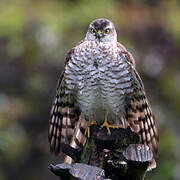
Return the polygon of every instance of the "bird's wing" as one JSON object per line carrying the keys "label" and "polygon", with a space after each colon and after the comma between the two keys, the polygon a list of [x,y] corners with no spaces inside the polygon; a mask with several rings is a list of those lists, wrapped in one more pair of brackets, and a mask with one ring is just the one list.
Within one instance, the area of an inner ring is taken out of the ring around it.
{"label": "bird's wing", "polygon": [[[75,99],[73,96],[73,94],[69,94],[65,93],[66,89],[66,81],[64,72],[62,72],[57,84],[56,95],[52,107],[50,115],[48,136],[50,145],[50,150],[56,154],[56,155],[59,154],[60,150],[60,144],[63,143],[68,143],[68,144],[72,143],[72,136],[74,140],[76,138],[74,137],[73,137],[75,130],[76,132],[78,127],[80,129],[78,121],[80,116],[80,110],[75,105]],[[65,68],[71,60],[71,58],[74,52],[74,48],[72,48],[67,54],[65,61]],[[80,143],[82,142],[78,142],[76,143]]]}
{"label": "bird's wing", "polygon": [[143,83],[138,73],[135,68],[135,62],[131,54],[124,48],[119,50],[121,50],[121,56],[123,55],[126,59],[130,66],[130,68],[132,79],[132,88],[134,89],[133,93],[127,95],[126,104],[126,122],[128,127],[129,125],[131,129],[139,135],[140,139],[140,143],[147,145],[152,151],[154,155],[156,155],[158,151],[158,143],[159,139],[158,134],[155,123],[155,119],[151,109],[151,107],[146,96]]}
{"label": "bird's wing", "polygon": [[118,42],[117,43],[117,47],[119,48],[120,52],[124,54],[127,58],[127,60],[135,69],[136,63],[135,65],[135,61],[131,53],[128,51],[127,50],[123,45]]}

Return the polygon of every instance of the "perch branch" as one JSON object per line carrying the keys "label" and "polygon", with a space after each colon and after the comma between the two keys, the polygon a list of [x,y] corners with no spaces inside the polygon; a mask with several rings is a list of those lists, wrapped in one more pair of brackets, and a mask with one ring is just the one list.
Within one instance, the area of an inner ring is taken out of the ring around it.
{"label": "perch branch", "polygon": [[85,147],[82,149],[75,149],[66,144],[62,144],[62,151],[67,155],[73,158],[76,163],[72,165],[65,164],[51,165],[50,164],[49,168],[55,175],[60,176],[62,180],[66,179],[87,180],[91,180],[98,179],[105,180],[105,178],[109,178],[113,180],[119,180],[117,179],[126,180],[143,180],[145,176],[148,167],[153,157],[152,151],[148,147],[144,145],[138,144],[139,140],[138,135],[130,130],[130,128],[124,129],[112,129],[111,135],[107,135],[107,128],[100,129],[97,125],[93,125],[90,127],[91,137],[87,141]]}

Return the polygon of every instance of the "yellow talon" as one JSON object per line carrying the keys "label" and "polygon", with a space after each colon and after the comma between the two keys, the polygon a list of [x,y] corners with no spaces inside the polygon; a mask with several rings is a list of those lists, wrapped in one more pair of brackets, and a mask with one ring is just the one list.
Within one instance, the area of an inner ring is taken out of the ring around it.
{"label": "yellow talon", "polygon": [[106,127],[109,135],[111,134],[110,128],[118,128],[118,126],[114,125],[110,125],[108,122],[108,113],[105,114],[105,119],[103,125],[102,123],[101,128]]}
{"label": "yellow talon", "polygon": [[92,125],[96,125],[97,124],[95,120],[92,120],[90,124],[86,129],[85,132],[85,136],[86,134],[89,139],[90,136],[90,126]]}
{"label": "yellow talon", "polygon": [[90,124],[91,125],[96,125],[97,124],[95,120],[92,120]]}
{"label": "yellow talon", "polygon": [[90,127],[87,127],[85,131],[85,136],[86,134],[89,139],[90,135]]}

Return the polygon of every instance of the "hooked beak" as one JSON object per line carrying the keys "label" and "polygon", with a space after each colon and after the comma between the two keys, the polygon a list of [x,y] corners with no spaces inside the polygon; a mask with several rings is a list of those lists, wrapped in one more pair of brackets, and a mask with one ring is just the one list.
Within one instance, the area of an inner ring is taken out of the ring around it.
{"label": "hooked beak", "polygon": [[104,35],[102,31],[98,30],[96,33],[96,37],[100,40]]}

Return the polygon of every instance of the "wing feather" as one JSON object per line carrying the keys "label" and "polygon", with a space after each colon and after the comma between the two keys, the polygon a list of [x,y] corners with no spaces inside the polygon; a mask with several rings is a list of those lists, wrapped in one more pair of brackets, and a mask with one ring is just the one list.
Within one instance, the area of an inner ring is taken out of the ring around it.
{"label": "wing feather", "polygon": [[[128,127],[129,125],[131,129],[139,135],[140,139],[140,143],[143,144],[147,145],[152,151],[154,155],[157,155],[158,151],[158,145],[159,139],[154,116],[152,112],[152,110],[147,98],[146,95],[143,83],[138,73],[135,68],[135,63],[134,59],[130,53],[125,49],[126,48],[119,43],[118,42],[118,46],[121,52],[126,58],[128,63],[129,63],[131,71],[132,87],[134,89],[133,93],[127,95],[126,104],[126,113],[125,111],[126,117],[126,122]],[[156,163],[154,159],[153,161],[150,168],[154,168],[156,165]]]}
{"label": "wing feather", "polygon": [[[64,71],[63,71],[59,79],[57,84],[56,95],[51,110],[49,124],[48,139],[49,137],[50,148],[51,152],[53,152],[57,155],[60,151],[60,144],[63,143],[69,143],[70,145],[73,135],[74,135],[75,127],[79,118],[80,114],[79,108],[75,106],[74,98],[72,94],[68,95],[65,93],[66,89],[65,82],[65,77]],[[72,48],[67,54],[67,56],[65,60],[65,68],[71,60],[71,57],[74,52],[74,48]],[[79,44],[83,42],[81,40],[81,42]]]}
{"label": "wing feather", "polygon": [[[152,151],[154,155],[157,155],[158,151],[158,145],[159,139],[154,116],[152,112],[151,107],[148,101],[143,87],[141,86],[142,87],[135,88],[134,94],[130,95],[128,102],[127,100],[126,117],[126,119],[131,129],[139,135],[140,139],[140,144],[144,144],[148,146]],[[148,169],[149,170],[151,170],[156,167],[156,162],[154,158],[153,159]],[[138,79],[137,79],[138,81],[140,80]]]}

